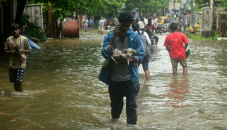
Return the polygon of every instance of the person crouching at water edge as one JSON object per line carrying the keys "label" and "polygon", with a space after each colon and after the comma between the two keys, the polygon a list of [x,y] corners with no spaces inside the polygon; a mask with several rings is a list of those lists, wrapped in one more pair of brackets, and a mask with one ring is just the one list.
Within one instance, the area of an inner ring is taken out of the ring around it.
{"label": "person crouching at water edge", "polygon": [[19,35],[20,30],[18,29],[20,28],[18,24],[14,23],[10,26],[13,35],[8,38],[6,43],[5,45],[4,52],[9,55],[9,78],[10,82],[14,83],[14,85],[15,91],[22,92],[23,90],[22,85],[23,79],[25,75],[26,61],[26,55],[23,53],[30,53],[31,51],[27,38],[23,36]]}
{"label": "person crouching at water edge", "polygon": [[[137,122],[137,95],[140,89],[139,79],[139,75],[137,66],[138,62],[142,62],[143,56],[144,54],[143,45],[139,36],[138,33],[132,31],[132,29],[129,29],[134,19],[133,15],[129,13],[120,13],[119,19],[120,25],[115,27],[115,29],[111,31],[104,37],[104,41],[102,50],[102,54],[105,59],[110,59],[110,66],[108,69],[111,71],[107,85],[109,85],[108,89],[111,102],[111,115],[113,119],[119,119],[122,112],[124,102],[123,97],[126,96],[126,104],[127,124],[130,125],[135,126]],[[118,59],[116,64],[111,58],[114,49],[122,50],[130,48],[138,51],[129,59],[130,64],[128,66],[127,60],[122,57]]]}
{"label": "person crouching at water edge", "polygon": [[[183,68],[183,75],[186,76],[187,76],[187,64],[186,53],[185,53],[189,42],[185,35],[183,33],[177,32],[177,23],[171,23],[170,25],[170,29],[172,33],[170,34],[166,37],[164,45],[169,53],[172,65],[173,71],[173,75],[176,75],[177,73],[177,67],[179,61],[180,63]],[[185,47],[184,48],[184,44],[183,46],[184,42],[185,43]]]}

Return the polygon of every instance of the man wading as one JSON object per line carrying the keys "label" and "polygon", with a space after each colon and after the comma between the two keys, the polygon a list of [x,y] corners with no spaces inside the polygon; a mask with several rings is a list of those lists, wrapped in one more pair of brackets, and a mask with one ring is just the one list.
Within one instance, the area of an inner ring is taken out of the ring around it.
{"label": "man wading", "polygon": [[138,62],[142,62],[143,57],[144,53],[143,46],[139,35],[131,30],[130,26],[133,21],[133,16],[129,13],[121,13],[119,17],[120,26],[116,26],[114,30],[109,32],[104,38],[104,41],[102,51],[103,58],[110,59],[115,48],[116,49],[122,50],[130,48],[137,50],[137,53],[129,60],[130,64],[128,66],[126,59],[122,57],[116,63],[110,60],[110,74],[109,89],[108,87],[111,103],[111,115],[113,119],[119,119],[122,112],[124,102],[123,97],[126,96],[126,108],[127,120],[127,124],[135,126],[137,122],[137,95],[140,89],[139,78],[139,74],[137,68]]}
{"label": "man wading", "polygon": [[99,22],[99,34],[102,35],[104,29],[103,28],[105,21],[104,22],[103,17],[101,17],[101,20]]}
{"label": "man wading", "polygon": [[[13,36],[10,36],[7,40],[7,42],[4,49],[5,49],[4,52],[9,55],[9,78],[10,82],[14,83],[14,85],[15,91],[22,92],[23,90],[22,84],[24,76],[25,76],[26,58],[25,54],[23,53],[30,53],[31,51],[27,38],[23,36],[19,35],[20,30],[19,29],[19,25],[15,23],[13,23],[10,28],[12,28],[11,29]],[[19,47],[18,48],[16,52],[15,47]]]}
{"label": "man wading", "polygon": [[[183,68],[183,75],[186,76],[187,76],[187,61],[185,52],[189,42],[185,35],[183,33],[177,32],[177,24],[175,23],[171,23],[170,28],[170,29],[172,33],[170,34],[166,37],[164,45],[169,53],[172,65],[173,71],[173,75],[176,75],[177,73],[177,67],[179,61],[180,63]],[[185,48],[183,44],[183,43],[185,43]]]}

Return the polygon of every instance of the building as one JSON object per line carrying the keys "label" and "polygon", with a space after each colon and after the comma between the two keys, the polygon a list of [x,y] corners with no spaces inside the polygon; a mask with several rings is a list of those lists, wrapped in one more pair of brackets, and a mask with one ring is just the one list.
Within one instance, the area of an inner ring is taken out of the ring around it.
{"label": "building", "polygon": [[10,26],[14,21],[15,23],[16,17],[16,13],[18,5],[17,0],[0,0],[0,54],[3,54],[4,50],[3,51],[4,47],[4,44],[6,40],[6,38],[10,36],[11,35]]}

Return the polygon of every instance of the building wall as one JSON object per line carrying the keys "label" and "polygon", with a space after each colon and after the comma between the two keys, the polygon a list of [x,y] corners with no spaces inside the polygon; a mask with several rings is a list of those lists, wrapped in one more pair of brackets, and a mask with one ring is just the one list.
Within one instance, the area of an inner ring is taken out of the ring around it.
{"label": "building wall", "polygon": [[43,27],[43,20],[42,5],[40,4],[35,4],[31,5],[26,5],[24,9],[24,14],[25,12],[28,16],[29,14],[29,21],[32,22],[37,22],[38,26],[40,27],[43,32],[44,32]]}

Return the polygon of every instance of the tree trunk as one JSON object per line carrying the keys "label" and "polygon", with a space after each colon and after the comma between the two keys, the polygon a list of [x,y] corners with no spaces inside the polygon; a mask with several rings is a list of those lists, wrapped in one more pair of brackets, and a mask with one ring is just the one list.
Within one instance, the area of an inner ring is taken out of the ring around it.
{"label": "tree trunk", "polygon": [[17,9],[16,18],[15,22],[21,26],[21,19],[23,14],[24,8],[27,2],[27,0],[20,0],[19,5],[19,7]]}
{"label": "tree trunk", "polygon": [[56,37],[60,37],[61,25],[61,20],[58,26],[58,24],[57,20],[55,21],[56,27]]}
{"label": "tree trunk", "polygon": [[87,17],[89,22],[88,27],[90,27],[90,13]]}
{"label": "tree trunk", "polygon": [[62,26],[61,31],[61,35],[63,39],[64,37],[64,35],[65,23],[63,19],[61,19],[61,28]]}
{"label": "tree trunk", "polygon": [[52,37],[53,38],[54,37],[53,32],[54,29],[53,26],[54,13],[52,12],[54,8],[52,4],[51,4],[48,9],[47,20],[46,35],[48,37]]}
{"label": "tree trunk", "polygon": [[80,28],[83,28],[82,24],[83,26],[82,15],[80,15],[80,21],[79,25],[80,23]]}
{"label": "tree trunk", "polygon": [[57,21],[54,16],[53,14],[52,25],[52,32],[51,33],[53,38],[56,38],[57,32]]}

